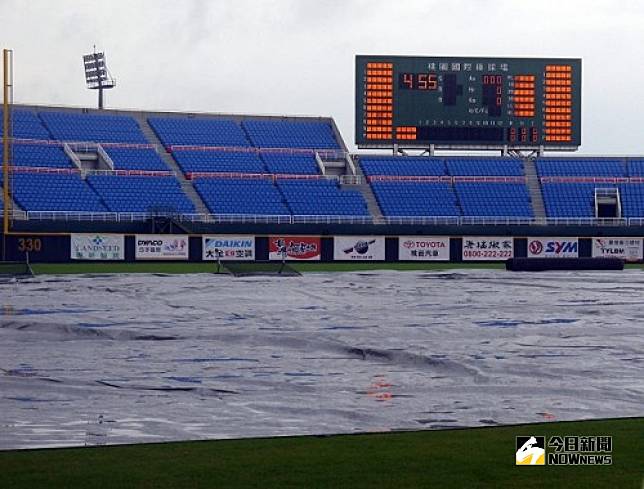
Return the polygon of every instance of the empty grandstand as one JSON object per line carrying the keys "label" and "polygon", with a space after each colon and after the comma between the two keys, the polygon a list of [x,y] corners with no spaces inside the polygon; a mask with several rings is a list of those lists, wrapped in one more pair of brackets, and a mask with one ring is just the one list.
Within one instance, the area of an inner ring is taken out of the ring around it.
{"label": "empty grandstand", "polygon": [[11,191],[18,218],[39,219],[46,210],[61,219],[84,219],[83,213],[107,212],[111,215],[166,213],[193,221],[230,220],[278,216],[297,217],[297,222],[319,222],[322,215],[336,221],[371,223],[408,222],[483,223],[509,223],[570,222],[605,224],[607,218],[639,224],[644,217],[643,192],[644,159],[620,158],[540,158],[417,156],[347,155],[345,146],[331,119],[115,112],[21,106],[12,112],[13,128]]}

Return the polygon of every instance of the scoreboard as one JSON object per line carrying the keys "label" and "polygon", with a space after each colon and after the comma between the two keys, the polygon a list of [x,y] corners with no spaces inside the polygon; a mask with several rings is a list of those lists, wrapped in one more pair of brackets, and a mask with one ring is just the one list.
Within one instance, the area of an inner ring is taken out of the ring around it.
{"label": "scoreboard", "polygon": [[497,148],[575,150],[581,143],[581,59],[426,57],[384,56],[356,56],[356,144],[362,148],[390,148],[394,145],[410,148],[426,148],[433,144],[438,148],[492,149]]}

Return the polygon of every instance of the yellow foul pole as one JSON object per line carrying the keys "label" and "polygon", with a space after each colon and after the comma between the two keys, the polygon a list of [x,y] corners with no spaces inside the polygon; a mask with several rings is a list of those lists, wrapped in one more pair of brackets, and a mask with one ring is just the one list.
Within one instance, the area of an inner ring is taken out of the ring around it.
{"label": "yellow foul pole", "polygon": [[9,232],[9,219],[10,207],[9,178],[10,138],[10,112],[9,114],[11,80],[10,75],[10,60],[12,51],[4,48],[3,53],[3,71],[4,75],[3,86],[3,136],[2,140],[3,144],[3,200],[4,204],[3,209],[3,227],[5,238]]}

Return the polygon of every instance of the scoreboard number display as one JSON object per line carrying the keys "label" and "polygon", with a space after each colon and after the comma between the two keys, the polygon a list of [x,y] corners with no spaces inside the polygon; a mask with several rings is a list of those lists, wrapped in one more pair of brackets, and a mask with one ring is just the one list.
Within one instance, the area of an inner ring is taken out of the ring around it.
{"label": "scoreboard number display", "polygon": [[424,57],[382,56],[356,56],[356,144],[361,148],[391,148],[395,143],[401,147],[426,148],[432,144],[439,148],[471,148],[490,149],[508,147],[516,149],[540,148],[558,150],[576,150],[581,143],[581,59]]}

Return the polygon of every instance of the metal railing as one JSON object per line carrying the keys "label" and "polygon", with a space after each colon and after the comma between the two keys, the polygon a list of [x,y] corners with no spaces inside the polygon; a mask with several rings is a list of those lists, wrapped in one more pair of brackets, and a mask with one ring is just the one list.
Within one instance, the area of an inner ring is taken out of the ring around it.
{"label": "metal railing", "polygon": [[543,218],[452,216],[385,216],[381,217],[365,216],[315,215],[262,215],[240,214],[180,214],[173,212],[154,211],[148,212],[95,212],[73,211],[33,211],[11,210],[11,218],[18,220],[46,220],[80,222],[136,222],[145,221],[154,217],[171,217],[182,222],[203,223],[274,224],[364,224],[387,225],[449,225],[456,226],[479,225],[502,226],[546,226],[550,225],[569,226],[598,226],[605,227],[628,226],[644,226],[644,218]]}

